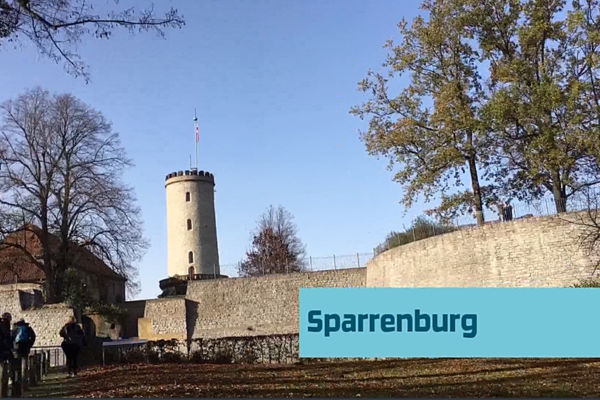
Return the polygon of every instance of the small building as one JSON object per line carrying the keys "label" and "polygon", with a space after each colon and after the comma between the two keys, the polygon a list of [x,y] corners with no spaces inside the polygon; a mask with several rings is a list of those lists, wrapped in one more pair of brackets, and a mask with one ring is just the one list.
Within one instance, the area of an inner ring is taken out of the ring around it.
{"label": "small building", "polygon": [[[44,292],[44,285],[46,276],[43,269],[43,254],[40,238],[42,229],[33,225],[27,225],[23,230],[11,234],[6,237],[4,242],[0,244],[0,287],[6,288],[26,285]],[[93,301],[111,304],[118,304],[125,301],[125,286],[127,279],[113,270],[88,249],[73,242],[74,253],[73,260],[73,266],[84,282],[88,294]],[[60,243],[59,237],[55,235],[50,235],[49,240],[52,253],[58,254]]]}

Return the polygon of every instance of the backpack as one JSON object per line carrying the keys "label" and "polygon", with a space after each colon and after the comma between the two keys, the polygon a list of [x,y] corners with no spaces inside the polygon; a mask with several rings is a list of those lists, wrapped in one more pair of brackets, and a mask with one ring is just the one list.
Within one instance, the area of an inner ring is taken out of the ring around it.
{"label": "backpack", "polygon": [[15,343],[25,343],[29,341],[29,333],[27,327],[28,326],[21,325],[17,327],[17,332],[15,338]]}

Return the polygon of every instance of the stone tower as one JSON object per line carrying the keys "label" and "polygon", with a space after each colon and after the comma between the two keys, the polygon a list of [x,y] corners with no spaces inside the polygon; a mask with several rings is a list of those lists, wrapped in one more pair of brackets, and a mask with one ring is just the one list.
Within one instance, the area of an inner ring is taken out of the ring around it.
{"label": "stone tower", "polygon": [[168,278],[198,275],[200,279],[220,276],[217,238],[214,193],[215,182],[213,174],[192,169],[168,174],[165,181],[166,199],[168,264]]}

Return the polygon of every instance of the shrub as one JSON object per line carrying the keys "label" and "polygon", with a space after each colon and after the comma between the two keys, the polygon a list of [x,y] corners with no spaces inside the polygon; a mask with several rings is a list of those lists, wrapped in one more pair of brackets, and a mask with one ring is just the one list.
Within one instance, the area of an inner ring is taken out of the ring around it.
{"label": "shrub", "polygon": [[444,224],[429,220],[422,216],[415,219],[410,227],[402,232],[392,232],[387,235],[383,243],[382,243],[375,248],[375,254],[377,255],[393,248],[397,247],[416,241],[451,232],[456,230],[454,226]]}
{"label": "shrub", "polygon": [[574,288],[600,288],[600,280],[596,279],[588,279],[580,282],[571,286]]}
{"label": "shrub", "polygon": [[86,311],[87,314],[97,314],[102,316],[106,319],[108,323],[112,323],[119,324],[122,320],[122,318],[126,315],[126,311],[120,307],[114,304],[110,304],[97,303],[87,308]]}

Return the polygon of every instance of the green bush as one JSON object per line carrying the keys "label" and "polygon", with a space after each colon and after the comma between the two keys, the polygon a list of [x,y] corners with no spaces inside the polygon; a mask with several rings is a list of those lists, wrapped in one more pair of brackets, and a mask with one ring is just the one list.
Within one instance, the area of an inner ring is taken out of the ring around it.
{"label": "green bush", "polygon": [[447,233],[454,231],[457,228],[451,226],[432,221],[422,216],[415,219],[409,228],[402,232],[392,232],[387,235],[383,243],[382,243],[375,248],[375,254],[377,255],[383,252],[412,242]]}
{"label": "green bush", "polygon": [[102,316],[106,319],[108,323],[113,323],[117,324],[121,323],[122,319],[126,315],[126,311],[117,305],[97,303],[87,308],[86,311],[87,314],[97,314]]}

